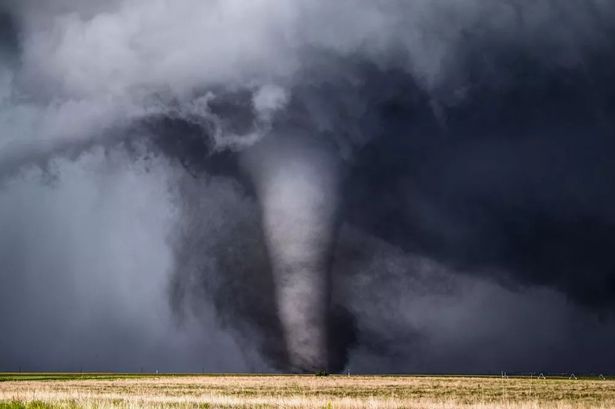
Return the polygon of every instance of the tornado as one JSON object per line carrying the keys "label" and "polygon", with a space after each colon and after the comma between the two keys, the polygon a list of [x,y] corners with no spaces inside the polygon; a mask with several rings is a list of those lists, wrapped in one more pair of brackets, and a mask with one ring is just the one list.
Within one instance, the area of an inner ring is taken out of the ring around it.
{"label": "tornado", "polygon": [[336,215],[340,199],[339,192],[341,173],[341,164],[329,144],[311,135],[296,131],[286,131],[269,137],[241,154],[242,167],[248,174],[254,185],[261,207],[263,229],[271,263],[276,295],[276,304],[286,347],[290,370],[294,372],[311,372],[329,369],[329,336],[328,332],[331,300],[330,267],[336,228]]}

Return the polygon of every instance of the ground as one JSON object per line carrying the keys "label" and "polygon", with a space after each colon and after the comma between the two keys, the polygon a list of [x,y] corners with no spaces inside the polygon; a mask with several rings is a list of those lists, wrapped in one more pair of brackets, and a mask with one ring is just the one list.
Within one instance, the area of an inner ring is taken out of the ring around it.
{"label": "ground", "polygon": [[413,408],[435,409],[464,408],[489,409],[502,408],[511,409],[550,408],[557,409],[580,408],[615,408],[615,380],[598,378],[573,379],[550,377],[543,379],[524,377],[416,376],[338,376],[214,375],[132,375],[108,374],[0,374],[0,409],[57,409],[154,408],[171,407],[180,409],[187,408]]}

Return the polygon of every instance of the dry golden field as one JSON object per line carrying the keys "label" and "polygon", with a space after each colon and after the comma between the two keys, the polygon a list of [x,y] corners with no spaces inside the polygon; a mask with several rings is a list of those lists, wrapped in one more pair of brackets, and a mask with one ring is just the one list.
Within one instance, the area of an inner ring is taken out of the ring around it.
{"label": "dry golden field", "polygon": [[615,408],[615,381],[595,379],[548,379],[469,377],[385,376],[231,376],[165,376],[117,377],[107,375],[79,379],[59,376],[33,380],[26,377],[0,377],[0,409],[111,408],[300,408],[466,408],[489,409],[496,408],[519,409],[542,408]]}

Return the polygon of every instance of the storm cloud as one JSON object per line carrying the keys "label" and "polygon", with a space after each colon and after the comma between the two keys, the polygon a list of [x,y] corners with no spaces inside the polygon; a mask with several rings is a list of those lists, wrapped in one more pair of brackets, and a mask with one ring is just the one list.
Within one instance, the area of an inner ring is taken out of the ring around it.
{"label": "storm cloud", "polygon": [[608,1],[392,1],[282,2],[119,0],[104,3],[65,0],[43,5],[36,1],[0,2],[0,329],[0,369],[138,369],[238,371],[344,369],[385,372],[614,371],[615,357],[608,347],[615,334],[612,310],[615,299],[614,215],[615,87],[615,7]]}

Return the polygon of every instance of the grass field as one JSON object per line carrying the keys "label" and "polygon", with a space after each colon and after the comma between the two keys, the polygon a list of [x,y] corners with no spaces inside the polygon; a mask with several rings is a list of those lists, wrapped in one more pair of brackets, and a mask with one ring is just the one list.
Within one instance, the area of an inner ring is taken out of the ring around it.
{"label": "grass field", "polygon": [[292,376],[190,375],[168,376],[117,374],[0,374],[0,409],[151,408],[380,408],[475,408],[480,409],[505,408],[509,409],[552,408],[562,409],[575,408],[615,408],[615,381],[589,378],[577,380],[481,377],[384,376]]}

